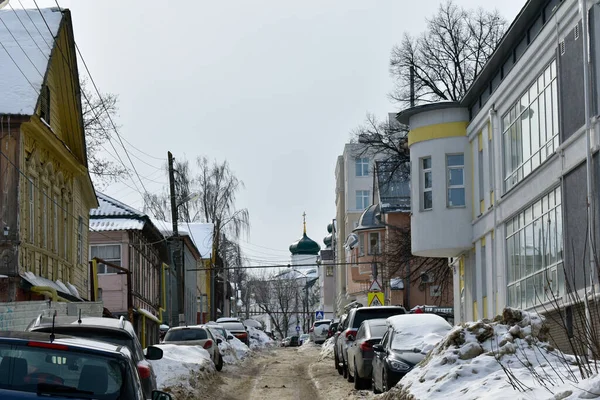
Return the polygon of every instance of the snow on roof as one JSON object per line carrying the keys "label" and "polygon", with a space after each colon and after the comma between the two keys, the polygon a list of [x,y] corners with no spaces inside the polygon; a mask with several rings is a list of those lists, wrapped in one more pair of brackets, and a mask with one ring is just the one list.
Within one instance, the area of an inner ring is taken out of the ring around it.
{"label": "snow on roof", "polygon": [[392,344],[392,348],[398,350],[403,350],[418,349],[424,352],[428,351],[434,346],[451,330],[452,326],[443,318],[434,314],[407,314],[390,317],[387,320],[387,324],[393,327],[395,332]]}
{"label": "snow on roof", "polygon": [[144,213],[113,198],[105,194],[100,192],[96,192],[99,204],[99,207],[94,209],[90,210],[90,215],[93,217],[98,216],[102,217],[107,216],[125,216],[142,217],[146,215]]}
{"label": "snow on roof", "polygon": [[144,226],[144,221],[140,220],[133,219],[117,218],[119,219],[111,218],[105,219],[90,219],[89,226],[91,230],[96,231],[107,231],[130,230],[142,230]]}
{"label": "snow on roof", "polygon": [[56,8],[36,10],[20,10],[4,9],[0,10],[0,64],[0,114],[11,114],[30,115],[34,114],[35,109],[44,78],[55,37],[58,31],[63,14]]}
{"label": "snow on roof", "polygon": [[213,229],[214,225],[212,223],[184,222],[180,222],[181,226],[189,233],[192,239],[201,255],[202,258],[210,258],[212,250]]}
{"label": "snow on roof", "polygon": [[29,282],[33,286],[43,286],[50,287],[56,290],[61,293],[71,295],[81,300],[81,298],[77,289],[72,284],[68,282],[65,284],[59,280],[55,282],[55,281],[42,277],[36,275],[30,271],[26,271],[20,275]]}

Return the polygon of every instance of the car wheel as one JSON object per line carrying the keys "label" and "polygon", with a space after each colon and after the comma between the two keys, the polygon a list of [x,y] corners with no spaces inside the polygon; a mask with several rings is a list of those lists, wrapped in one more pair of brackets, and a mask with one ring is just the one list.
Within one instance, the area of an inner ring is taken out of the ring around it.
{"label": "car wheel", "polygon": [[363,388],[363,379],[359,376],[357,367],[355,361],[354,364],[354,388],[357,390],[359,390]]}
{"label": "car wheel", "polygon": [[342,360],[342,375],[344,379],[347,379],[348,375],[348,369],[346,364],[345,361]]}
{"label": "car wheel", "polygon": [[336,355],[334,351],[334,363],[335,369],[339,369],[338,362],[337,353]]}
{"label": "car wheel", "polygon": [[339,364],[343,364],[342,363],[339,359],[339,357],[336,364],[336,368],[339,374],[342,375],[343,375],[343,366]]}
{"label": "car wheel", "polygon": [[[351,383],[355,381],[355,377],[354,376],[350,374],[349,365],[347,365],[347,381]],[[354,374],[356,374],[356,368],[354,371]]]}
{"label": "car wheel", "polygon": [[221,371],[223,367],[223,360],[221,355],[219,353],[218,356],[218,360],[216,364],[215,363],[215,367],[217,371]]}

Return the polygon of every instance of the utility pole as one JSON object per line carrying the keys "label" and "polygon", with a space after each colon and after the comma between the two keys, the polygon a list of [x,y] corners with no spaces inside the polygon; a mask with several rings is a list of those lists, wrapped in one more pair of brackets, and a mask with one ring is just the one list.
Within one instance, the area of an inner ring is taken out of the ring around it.
{"label": "utility pole", "polygon": [[178,213],[175,189],[174,164],[173,154],[168,150],[168,164],[169,174],[170,196],[171,208],[172,228],[173,232],[172,236],[173,254],[173,262],[175,270],[178,287],[177,293],[178,297],[178,303],[179,325],[182,325],[182,317],[184,318],[185,313],[184,304],[184,294],[185,285],[182,266],[180,261],[181,255],[180,247],[181,243],[178,231]]}

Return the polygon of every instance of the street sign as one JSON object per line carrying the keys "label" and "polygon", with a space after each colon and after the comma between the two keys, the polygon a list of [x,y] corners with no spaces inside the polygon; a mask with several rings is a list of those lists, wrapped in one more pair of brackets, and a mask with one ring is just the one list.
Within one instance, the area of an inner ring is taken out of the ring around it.
{"label": "street sign", "polygon": [[322,311],[316,311],[315,314],[315,318],[316,320],[320,320],[324,319],[324,312]]}
{"label": "street sign", "polygon": [[300,326],[296,326],[296,331],[299,332],[300,332],[301,328]]}
{"label": "street sign", "polygon": [[373,280],[369,289],[370,292],[381,292],[382,290],[381,286],[380,285],[377,280]]}
{"label": "street sign", "polygon": [[380,292],[369,292],[368,295],[368,305],[369,307],[374,306],[383,306],[384,304],[384,296],[383,292],[378,291]]}

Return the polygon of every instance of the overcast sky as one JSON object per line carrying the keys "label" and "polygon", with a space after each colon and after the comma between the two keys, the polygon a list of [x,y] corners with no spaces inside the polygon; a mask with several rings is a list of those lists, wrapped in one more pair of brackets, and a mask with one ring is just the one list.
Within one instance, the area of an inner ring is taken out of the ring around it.
{"label": "overcast sky", "polygon": [[[119,95],[119,123],[122,136],[141,151],[164,160],[169,149],[176,158],[193,160],[201,154],[221,161],[226,159],[247,188],[238,195],[237,207],[248,208],[251,218],[251,235],[242,241],[243,250],[253,264],[289,260],[288,246],[302,236],[302,212],[307,214],[308,235],[322,246],[327,224],[335,217],[335,163],[353,129],[371,112],[381,118],[399,108],[386,97],[393,85],[388,69],[390,50],[406,31],[416,35],[426,29],[426,18],[434,13],[441,1],[362,0],[314,1],[269,0],[207,1],[59,0],[60,6],[71,9],[76,40],[100,91]],[[149,192],[160,192],[167,181],[162,170],[163,161],[148,157],[125,143]],[[494,6],[511,22],[526,0],[506,0],[499,2],[456,0],[455,3],[469,7]],[[141,194],[123,184],[113,184],[105,190],[107,194],[138,208],[142,207]],[[56,6],[55,0],[37,0],[40,7]],[[35,7],[33,0],[20,0],[26,8]],[[11,0],[12,7],[20,7],[18,0]]]}

